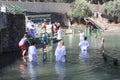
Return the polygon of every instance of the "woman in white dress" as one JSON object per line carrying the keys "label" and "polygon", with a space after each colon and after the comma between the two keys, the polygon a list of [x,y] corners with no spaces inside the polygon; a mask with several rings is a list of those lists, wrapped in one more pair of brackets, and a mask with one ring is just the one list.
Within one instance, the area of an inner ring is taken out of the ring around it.
{"label": "woman in white dress", "polygon": [[66,47],[64,45],[63,39],[62,41],[60,41],[55,51],[55,58],[57,62],[66,62]]}

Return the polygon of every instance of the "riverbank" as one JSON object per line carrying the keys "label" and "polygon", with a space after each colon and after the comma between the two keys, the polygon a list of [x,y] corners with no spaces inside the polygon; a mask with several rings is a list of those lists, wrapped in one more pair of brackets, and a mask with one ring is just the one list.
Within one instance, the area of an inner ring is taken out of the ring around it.
{"label": "riverbank", "polygon": [[113,23],[109,23],[107,19],[103,18],[102,19],[98,18],[90,18],[92,21],[98,25],[100,25],[98,26],[104,30],[104,32],[120,32],[120,23],[117,24]]}

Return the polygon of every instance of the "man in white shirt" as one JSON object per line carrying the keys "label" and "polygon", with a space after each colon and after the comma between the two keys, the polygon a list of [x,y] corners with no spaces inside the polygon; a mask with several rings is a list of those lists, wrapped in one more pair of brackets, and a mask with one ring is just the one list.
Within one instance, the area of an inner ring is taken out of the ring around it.
{"label": "man in white shirt", "polygon": [[82,41],[78,44],[82,52],[83,51],[87,51],[87,50],[89,46],[89,42],[87,41],[87,37],[84,37],[84,40]]}

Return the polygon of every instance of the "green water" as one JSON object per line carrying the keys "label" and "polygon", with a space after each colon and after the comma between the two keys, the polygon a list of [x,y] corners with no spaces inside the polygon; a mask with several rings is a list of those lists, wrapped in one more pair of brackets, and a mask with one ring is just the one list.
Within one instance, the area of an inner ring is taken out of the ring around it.
{"label": "green water", "polygon": [[120,59],[119,56],[120,58],[120,52],[119,54],[120,50],[120,37],[119,33],[106,33],[104,36],[105,42],[104,47],[105,45],[105,50],[107,54],[115,58],[116,58]]}
{"label": "green water", "polygon": [[[94,37],[88,37],[88,41],[90,42],[90,47],[88,53],[89,57],[84,59],[88,60],[86,62],[82,62],[82,61],[79,57],[79,53],[80,53],[78,45],[79,41],[79,35],[76,35],[70,34],[68,35],[64,35],[64,40],[67,51],[67,60],[66,64],[57,64],[55,61],[54,56],[54,52],[57,44],[54,44],[54,46],[49,48],[49,49],[53,48],[53,50],[48,51],[47,57],[48,57],[46,62],[43,63],[42,58],[42,52],[38,51],[39,64],[38,65],[34,65],[24,61],[22,58],[19,58],[13,63],[6,67],[1,70],[0,79],[1,80],[120,80],[120,71],[119,67],[108,64],[104,62],[102,56],[100,52],[100,41],[98,40]],[[119,44],[118,44],[114,41],[115,42],[111,43],[111,40],[115,40],[110,36],[108,35],[104,35],[105,39],[105,48],[106,50],[109,49],[116,47],[115,49],[118,51],[119,51]],[[114,38],[115,38],[119,36],[114,36]],[[120,37],[118,40],[119,41]],[[111,45],[113,46],[110,46]]]}

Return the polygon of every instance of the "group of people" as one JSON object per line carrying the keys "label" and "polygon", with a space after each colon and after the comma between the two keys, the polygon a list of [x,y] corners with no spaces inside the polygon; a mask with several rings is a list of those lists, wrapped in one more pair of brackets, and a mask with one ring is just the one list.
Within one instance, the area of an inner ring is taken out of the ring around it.
{"label": "group of people", "polygon": [[[24,35],[22,39],[21,39],[19,43],[19,47],[21,48],[23,58],[25,56],[28,51],[28,58],[30,62],[32,61],[36,62],[37,60],[37,50],[35,44],[37,44],[33,41],[29,41],[28,39],[28,35],[29,35],[33,38],[35,38],[35,34],[34,36],[35,32],[35,28],[32,28],[35,26],[30,25],[33,23],[28,23],[26,27],[27,27],[27,33],[25,34]],[[54,31],[55,30],[57,34],[57,40],[59,40],[58,44],[55,51],[55,59],[58,63],[59,61],[62,62],[66,62],[66,48],[64,44],[62,33],[62,26],[61,28],[60,24],[58,24],[57,30],[55,26],[54,29],[55,27]],[[80,40],[78,46],[80,47],[81,53],[81,54],[87,52],[87,50],[89,46],[89,41],[88,43],[87,38],[84,34],[84,31],[81,30],[80,33]]]}
{"label": "group of people", "polygon": [[41,35],[41,33],[47,33],[45,32],[50,33],[50,31],[53,35],[54,37],[57,33],[58,35],[58,39],[61,38],[61,33],[60,29],[61,31],[60,27],[61,29],[61,24],[59,22],[55,22],[52,24],[47,24],[47,22],[43,22],[43,23],[37,25],[35,24],[30,20],[29,19],[26,23],[26,31],[28,34],[30,38],[34,38],[42,36]]}
{"label": "group of people", "polygon": [[54,22],[52,25],[53,30],[52,28],[53,32],[52,30],[53,34],[52,32],[53,36],[56,36],[57,40],[61,40],[62,38],[62,27],[60,23],[58,22]]}
{"label": "group of people", "polygon": [[[55,58],[57,62],[66,62],[66,48],[64,44],[64,42],[62,39],[58,44],[58,45],[55,51]],[[79,56],[81,57],[85,56],[83,57],[87,57],[88,56],[84,54],[88,54],[87,53],[89,46],[89,42],[87,41],[87,37],[85,36],[83,31],[81,29],[80,34],[80,41],[78,45],[80,49],[80,53],[81,52]],[[83,54],[85,55],[82,55]]]}
{"label": "group of people", "polygon": [[[37,56],[37,52],[36,43],[34,40],[29,41],[28,36],[28,34],[26,32],[19,42],[19,44],[18,44],[20,48],[22,53],[22,57],[26,57],[24,56],[28,55],[28,61],[37,63],[38,62],[37,58],[38,60]],[[27,55],[27,53],[28,53],[28,54]]]}
{"label": "group of people", "polygon": [[31,38],[35,38],[36,36],[37,28],[36,28],[34,23],[32,21],[28,20],[28,22],[26,24],[26,31],[29,37]]}

